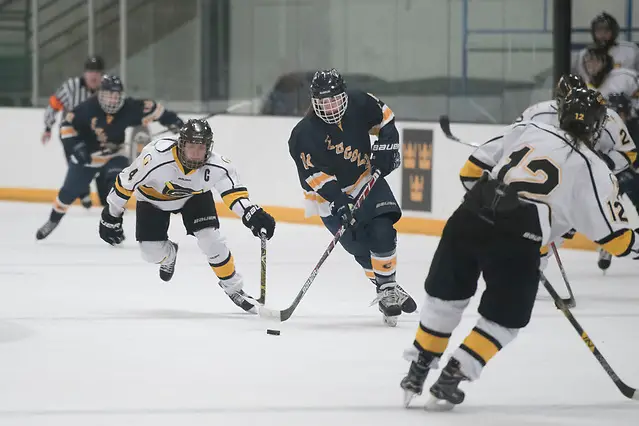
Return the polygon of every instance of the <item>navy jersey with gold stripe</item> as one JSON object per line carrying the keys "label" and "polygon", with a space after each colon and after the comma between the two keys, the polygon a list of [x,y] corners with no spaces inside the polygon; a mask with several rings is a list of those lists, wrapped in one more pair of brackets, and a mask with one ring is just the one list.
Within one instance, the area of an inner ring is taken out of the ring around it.
{"label": "navy jersey with gold stripe", "polygon": [[585,145],[576,143],[568,133],[548,124],[527,121],[512,125],[499,135],[480,146],[469,158],[460,173],[463,184],[468,188],[485,172],[490,173],[491,177],[501,181],[516,189],[521,199],[545,207],[540,209],[540,223],[548,230],[544,235],[543,245],[558,240],[573,229],[582,233],[613,255],[622,256],[639,252],[639,241],[623,213],[623,207],[618,197],[618,181],[604,161]]}
{"label": "navy jersey with gold stripe", "polygon": [[395,124],[394,115],[388,106],[372,95],[358,90],[347,90],[348,104],[342,120],[337,124],[328,124],[314,114],[312,110],[294,127],[289,139],[289,152],[296,164],[300,183],[305,193],[306,215],[310,216],[318,214],[323,217],[330,215],[330,203],[339,196],[340,191],[356,196],[371,178],[371,142],[370,135],[377,135],[379,139],[391,144],[398,143],[399,137]]}
{"label": "navy jersey with gold stripe", "polygon": [[177,141],[169,138],[155,140],[147,145],[132,165],[122,171],[117,177],[113,188],[107,198],[112,214],[121,215],[128,200],[134,193],[137,200],[145,201],[164,211],[176,211],[182,208],[188,199],[194,195],[204,193],[214,189],[218,192],[227,206],[239,216],[243,216],[245,210],[253,205],[250,201],[247,188],[242,184],[235,168],[229,160],[214,152],[204,166],[194,170],[186,169],[179,160],[177,153]]}
{"label": "navy jersey with gold stripe", "polygon": [[80,104],[65,116],[60,127],[60,137],[67,152],[78,143],[82,141],[86,143],[92,158],[91,166],[101,166],[121,150],[125,141],[125,134],[128,127],[148,124],[153,121],[158,121],[165,126],[180,126],[182,122],[174,112],[165,109],[162,105],[151,100],[142,100],[131,98],[126,98],[123,107],[115,114],[108,114],[104,112],[99,103],[97,97],[93,97]]}

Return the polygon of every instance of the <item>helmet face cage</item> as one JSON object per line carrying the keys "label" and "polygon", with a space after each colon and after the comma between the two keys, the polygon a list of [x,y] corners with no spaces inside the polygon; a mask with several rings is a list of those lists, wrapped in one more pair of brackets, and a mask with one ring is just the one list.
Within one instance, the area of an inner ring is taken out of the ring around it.
{"label": "helmet face cage", "polygon": [[348,106],[348,97],[345,91],[335,96],[320,98],[312,97],[312,103],[315,114],[328,124],[336,124],[340,122]]}
{"label": "helmet face cage", "polygon": [[346,86],[341,75],[334,69],[316,72],[312,80],[310,89],[311,95],[311,102],[315,114],[325,122],[329,124],[338,124],[346,111],[348,104],[348,96],[346,92]]}
{"label": "helmet face cage", "polygon": [[121,109],[123,105],[125,100],[125,96],[124,92],[117,91],[113,91],[100,89],[97,94],[99,103],[104,112],[108,114],[115,114]]}
{"label": "helmet face cage", "polygon": [[611,93],[608,97],[608,108],[612,109],[619,114],[629,115],[631,111],[631,100],[628,96],[623,93]]}
{"label": "helmet face cage", "polygon": [[[213,141],[213,135],[209,125],[205,120],[200,120],[195,119],[188,120],[181,130],[178,140],[177,149],[178,158],[184,167],[191,169],[196,169],[202,167],[209,159],[212,153]],[[204,152],[201,158],[193,158],[189,155],[189,151],[193,151],[194,146],[205,146]]]}

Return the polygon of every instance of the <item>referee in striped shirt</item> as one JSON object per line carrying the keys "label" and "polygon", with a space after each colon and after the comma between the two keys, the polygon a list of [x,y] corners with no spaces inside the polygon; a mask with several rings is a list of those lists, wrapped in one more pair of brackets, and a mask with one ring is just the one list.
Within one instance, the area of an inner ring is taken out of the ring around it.
{"label": "referee in striped shirt", "polygon": [[[64,82],[49,99],[49,103],[45,111],[45,130],[41,139],[44,145],[50,140],[52,127],[55,123],[57,114],[61,111],[65,115],[86,99],[95,94],[100,85],[101,79],[105,68],[103,59],[98,56],[92,56],[86,60],[84,67],[84,72],[82,76],[72,77]],[[86,192],[80,198],[83,206],[87,208],[91,208],[91,201],[89,187]]]}

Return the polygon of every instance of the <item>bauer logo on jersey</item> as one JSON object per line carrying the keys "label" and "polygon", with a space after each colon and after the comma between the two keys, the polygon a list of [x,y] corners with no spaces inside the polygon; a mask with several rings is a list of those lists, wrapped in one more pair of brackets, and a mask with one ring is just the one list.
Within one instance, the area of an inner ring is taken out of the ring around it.
{"label": "bauer logo on jersey", "polygon": [[402,208],[409,210],[423,211],[427,212],[431,211],[432,195],[432,176],[433,154],[433,131],[428,129],[404,129],[402,133],[403,134],[402,183]]}

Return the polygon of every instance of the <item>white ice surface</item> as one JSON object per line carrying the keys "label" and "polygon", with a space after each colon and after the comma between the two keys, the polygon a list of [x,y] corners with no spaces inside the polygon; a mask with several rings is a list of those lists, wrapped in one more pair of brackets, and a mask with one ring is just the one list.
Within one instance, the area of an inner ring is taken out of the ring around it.
{"label": "white ice surface", "polygon": [[[35,231],[48,217],[49,205],[0,203],[0,425],[92,426],[237,425],[309,426],[344,425],[390,426],[639,425],[639,401],[628,401],[621,395],[567,321],[542,291],[531,324],[488,365],[480,381],[465,385],[467,401],[450,413],[428,413],[421,409],[426,397],[416,399],[411,410],[402,409],[399,382],[409,367],[400,354],[412,343],[419,315],[405,315],[394,330],[383,326],[376,308],[367,306],[374,297],[373,288],[354,261],[340,247],[331,255],[293,317],[281,326],[282,336],[266,336],[265,329],[278,326],[240,312],[223,293],[193,238],[185,235],[179,215],[174,217],[169,235],[181,244],[174,281],[165,284],[157,277],[157,266],[142,262],[134,237],[134,215],[128,212],[124,220],[128,239],[122,248],[111,248],[97,237],[98,207],[89,212],[75,206],[48,240],[35,242]],[[629,385],[639,386],[639,262],[615,259],[605,279],[597,269],[595,253],[563,250],[562,256],[579,303],[574,313],[616,371]],[[280,224],[268,248],[268,307],[283,308],[291,302],[331,238],[322,227]],[[422,304],[424,281],[437,238],[399,235],[399,282]],[[258,294],[259,266],[259,242],[237,220],[222,219],[222,227],[250,293]],[[453,338],[450,350],[463,339],[477,319],[475,300]],[[556,266],[552,262],[547,274],[560,293],[566,293]],[[439,374],[432,372],[428,384]]]}

